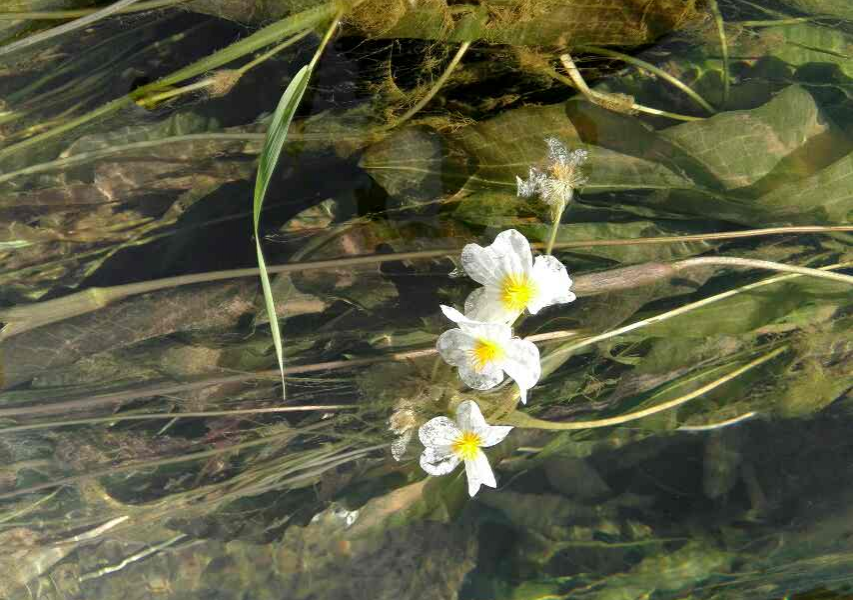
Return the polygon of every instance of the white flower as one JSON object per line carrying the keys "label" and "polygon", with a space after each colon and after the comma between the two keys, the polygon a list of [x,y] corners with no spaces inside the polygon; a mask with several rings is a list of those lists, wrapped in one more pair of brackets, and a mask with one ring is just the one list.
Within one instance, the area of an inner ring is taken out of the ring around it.
{"label": "white flower", "polygon": [[546,142],[549,147],[549,160],[545,173],[534,167],[530,167],[528,181],[516,176],[518,196],[523,197],[532,197],[537,195],[546,203],[551,206],[555,214],[563,209],[572,199],[575,190],[586,183],[587,179],[581,171],[581,167],[586,161],[589,155],[587,151],[583,149],[569,151],[561,141],[555,138],[546,138]]}
{"label": "white flower", "polygon": [[527,391],[536,384],[541,374],[541,368],[538,348],[532,342],[512,337],[511,327],[504,323],[490,323],[475,321],[467,318],[451,307],[441,306],[443,313],[450,319],[458,324],[459,328],[444,332],[437,341],[437,349],[444,360],[451,365],[458,367],[460,378],[469,386],[478,390],[488,390],[503,382],[505,372],[519,385],[522,403],[527,403]]}
{"label": "white flower", "polygon": [[471,243],[464,247],[461,257],[462,267],[470,277],[485,286],[471,293],[465,303],[465,315],[473,320],[491,322],[512,322],[526,309],[533,315],[546,306],[574,301],[576,297],[570,290],[572,283],[563,264],[551,255],[537,256],[534,262],[528,240],[516,230],[507,230],[497,235],[494,242],[486,248]]}
{"label": "white flower", "polygon": [[421,467],[431,475],[444,475],[453,471],[460,462],[464,461],[468,483],[469,494],[472,498],[483,484],[495,489],[496,482],[493,472],[486,456],[481,448],[494,446],[505,438],[512,429],[512,426],[491,426],[487,424],[477,404],[469,399],[459,405],[456,412],[456,422],[444,416],[432,419],[419,428],[419,437],[425,448],[420,460]]}

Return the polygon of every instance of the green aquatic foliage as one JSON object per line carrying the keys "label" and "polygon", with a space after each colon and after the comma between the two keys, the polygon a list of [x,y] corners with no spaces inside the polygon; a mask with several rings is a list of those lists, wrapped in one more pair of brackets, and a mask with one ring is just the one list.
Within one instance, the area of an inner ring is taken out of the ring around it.
{"label": "green aquatic foliage", "polygon": [[[279,156],[301,151],[298,168],[281,171],[285,203],[266,201],[264,250],[288,266],[272,281],[273,313],[259,294],[255,271],[237,281],[114,296],[96,288],[86,301],[67,292],[91,281],[146,281],[187,267],[208,234],[230,252],[244,246],[208,227],[234,218],[244,234],[251,215],[228,212],[250,189],[266,121],[242,106],[258,90],[245,78],[227,117],[243,124],[225,131],[206,93],[122,112],[16,150],[0,199],[0,299],[3,303],[0,360],[4,389],[0,400],[0,534],[17,560],[0,578],[21,597],[232,598],[250,593],[257,598],[643,598],[772,598],[849,580],[849,385],[849,286],[803,276],[753,288],[757,272],[682,260],[739,257],[816,267],[849,260],[849,235],[836,231],[778,230],[736,238],[744,226],[850,224],[847,30],[821,22],[769,27],[728,25],[732,79],[729,103],[720,108],[719,40],[700,29],[679,33],[689,44],[660,44],[642,56],[698,88],[719,110],[712,117],[681,92],[634,68],[574,56],[595,90],[628,92],[643,104],[703,119],[687,124],[608,110],[579,98],[514,47],[474,44],[430,103],[399,130],[386,125],[398,107],[379,92],[363,103],[345,85],[397,82],[413,107],[454,50],[438,41],[469,36],[518,44],[558,34],[530,2],[400,2],[356,6],[329,71],[347,83],[317,77],[317,103],[325,112],[292,121]],[[463,473],[425,479],[418,465],[417,427],[471,399],[500,415],[518,403],[514,384],[479,392],[463,386],[435,352],[436,337],[451,326],[435,309],[440,303],[462,307],[474,283],[447,277],[463,246],[512,227],[534,242],[556,235],[555,257],[570,269],[578,299],[569,306],[550,306],[516,324],[516,336],[538,336],[543,373],[525,410],[533,424],[594,422],[657,407],[740,373],[675,408],[635,421],[571,432],[521,428],[487,451],[500,486],[469,500]],[[541,197],[518,197],[517,178],[549,167],[549,139],[590,152],[589,174],[555,229]],[[633,4],[623,2],[608,33],[597,19],[576,19],[575,41],[627,34],[645,43],[671,28],[659,7],[685,9],[685,3],[652,3],[647,21],[634,19]],[[277,3],[219,3],[186,4],[242,20],[322,13],[333,6],[297,0]],[[287,327],[288,402],[276,398],[276,364],[264,322]],[[36,111],[3,130],[3,150],[31,139]],[[297,51],[267,65],[278,81],[299,66]],[[356,35],[384,32],[431,40],[426,46],[399,36],[392,46]],[[96,544],[72,539],[128,515]],[[102,102],[83,85],[74,98],[90,99],[51,127]],[[726,19],[759,13],[758,9],[719,3]],[[543,46],[528,50],[554,70],[557,54]],[[64,67],[97,63],[96,54],[68,55]],[[656,323],[649,320],[691,304],[686,314]],[[21,95],[48,93],[54,73],[35,87]],[[387,450],[408,434],[401,462]],[[441,31],[431,18],[453,8]],[[708,304],[694,304],[731,290],[739,293]],[[352,175],[340,187],[328,173]],[[340,97],[357,106],[338,113]],[[149,24],[144,15],[121,23]]]}
{"label": "green aquatic foliage", "polygon": [[276,355],[284,387],[284,351],[269,277],[261,246],[260,227],[261,212],[267,189],[286,138],[291,121],[301,101],[311,73],[309,66],[304,66],[293,78],[284,92],[271,122],[265,145],[260,157],[253,202],[253,219],[257,261],[259,266],[266,311],[268,315]]}
{"label": "green aquatic foliage", "polygon": [[798,150],[804,151],[817,137],[831,135],[833,128],[811,95],[801,87],[790,86],[768,103],[754,110],[725,112],[705,120],[667,128],[660,135],[697,160],[725,190],[746,188],[766,179]]}
{"label": "green aquatic foliage", "polygon": [[853,10],[849,4],[843,0],[781,0],[783,4],[804,13],[821,16],[825,15],[839,17],[849,20],[853,20]]}

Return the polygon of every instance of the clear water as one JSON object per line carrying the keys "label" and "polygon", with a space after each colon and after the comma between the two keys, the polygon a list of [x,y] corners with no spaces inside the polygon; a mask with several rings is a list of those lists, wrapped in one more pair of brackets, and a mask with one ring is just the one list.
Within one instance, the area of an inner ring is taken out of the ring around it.
{"label": "clear water", "polygon": [[[853,11],[845,0],[727,0],[716,11],[703,3],[622,1],[578,7],[572,2],[365,2],[348,13],[313,74],[271,183],[261,220],[262,245],[272,276],[288,377],[283,391],[260,286],[252,230],[252,193],[270,115],[291,78],[313,55],[334,11],[308,0],[281,3],[193,2],[112,15],[79,30],[0,56],[0,434],[0,594],[2,598],[441,599],[759,599],[848,597],[853,560],[850,308],[849,282],[772,271],[793,265],[850,274],[850,218],[853,195]],[[515,323],[515,335],[535,337],[543,374],[521,406],[512,383],[478,393],[434,352],[437,336],[452,327],[438,305],[462,306],[477,284],[457,271],[464,244],[489,245],[500,231],[516,229],[543,253],[554,218],[541,193],[519,197],[516,178],[553,170],[547,139],[590,152],[572,200],[560,218],[554,252],[574,280],[575,301],[546,308]],[[420,468],[417,427],[468,399],[477,401],[490,422],[517,425],[504,441],[486,450],[498,483],[469,499],[464,468],[431,478]],[[54,20],[41,13],[2,17],[0,41],[14,44],[85,12]],[[16,0],[3,12],[90,9],[91,2]],[[316,24],[316,32],[271,56],[261,56],[273,44]],[[567,50],[592,92],[580,94],[562,55]],[[738,266],[694,259],[742,258]],[[248,46],[271,23],[266,42]],[[238,79],[234,71],[261,57]]]}

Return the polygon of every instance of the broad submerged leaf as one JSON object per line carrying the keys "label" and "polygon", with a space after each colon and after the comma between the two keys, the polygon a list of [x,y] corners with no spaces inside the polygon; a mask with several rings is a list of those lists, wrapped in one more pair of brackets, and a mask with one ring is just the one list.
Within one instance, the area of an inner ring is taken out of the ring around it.
{"label": "broad submerged leaf", "polygon": [[803,150],[809,142],[829,132],[831,125],[811,95],[800,86],[791,86],[764,106],[750,111],[735,111],[723,113],[705,120],[673,126],[659,134],[693,157],[712,173],[723,188],[729,190],[748,187],[768,176],[792,153]]}

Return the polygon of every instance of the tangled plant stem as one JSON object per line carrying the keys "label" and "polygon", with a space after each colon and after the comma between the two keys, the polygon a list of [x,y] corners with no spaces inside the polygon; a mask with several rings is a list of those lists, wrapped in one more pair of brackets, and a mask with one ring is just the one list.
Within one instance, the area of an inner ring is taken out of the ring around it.
{"label": "tangled plant stem", "polygon": [[[583,348],[614,337],[688,313],[694,310],[730,297],[772,284],[802,276],[801,272],[795,272],[790,274],[773,277],[740,287],[688,304],[667,312],[591,337],[556,351],[552,356],[563,354],[569,354]],[[823,267],[817,270],[827,272],[834,269],[843,269],[853,266],[853,262],[846,262]]]}
{"label": "tangled plant stem", "polygon": [[[5,20],[60,20],[73,19],[90,15],[100,10],[96,8],[90,9],[65,10],[49,11],[34,11],[0,12],[0,21]],[[139,2],[133,5],[119,7],[113,14],[125,14],[137,12],[141,12],[174,6],[190,0],[150,0],[145,2]]]}
{"label": "tangled plant stem", "polygon": [[338,11],[335,3],[330,2],[292,15],[268,26],[246,37],[151,84],[138,88],[131,93],[116,99],[72,120],[55,126],[44,132],[8,146],[0,150],[0,161],[17,154],[26,149],[54,138],[88,123],[98,118],[110,115],[153,93],[160,92],[173,85],[213,70],[254,51],[278,42],[282,38],[303,33],[319,24],[331,20]]}
{"label": "tangled plant stem", "polygon": [[91,26],[94,23],[118,12],[129,8],[140,0],[118,0],[117,2],[78,19],[39,33],[29,36],[19,41],[0,47],[0,57],[28,48],[52,38]]}
{"label": "tangled plant stem", "polygon": [[[97,310],[113,302],[135,295],[182,286],[259,275],[259,268],[248,268],[180,276],[105,288],[93,288],[64,297],[0,311],[0,320],[8,323],[0,332],[0,341],[37,327]],[[809,226],[805,227],[774,228],[698,235],[626,240],[594,240],[554,244],[555,248],[614,246],[654,243],[674,243],[718,239],[731,239],[761,235],[796,233],[823,233],[853,231],[853,226],[822,227]],[[394,253],[267,266],[268,273],[287,273],[327,269],[335,269],[400,260],[426,260],[458,253],[459,249],[450,249]],[[810,269],[770,262],[724,257],[705,257],[670,263],[670,267],[676,270],[706,264],[765,269],[795,273],[853,284],[852,276],[826,272],[826,269]]]}
{"label": "tangled plant stem", "polygon": [[292,412],[323,411],[350,410],[357,408],[353,405],[305,405],[300,406],[269,408],[195,412],[156,413],[138,414],[115,414],[108,417],[65,420],[9,427],[0,429],[0,435],[19,432],[69,426],[111,423],[123,421],[164,419],[171,420],[183,418],[202,418],[224,416],[270,414],[278,414]]}
{"label": "tangled plant stem", "polygon": [[663,70],[652,64],[637,58],[611,49],[595,46],[582,46],[583,50],[617,59],[649,72],[664,80],[683,92],[697,103],[698,105],[711,114],[716,114],[715,109],[697,92],[677,78]]}
{"label": "tangled plant stem", "polygon": [[778,356],[787,350],[788,346],[783,346],[765,354],[728,374],[713,381],[689,393],[664,403],[652,407],[611,418],[587,421],[571,422],[552,422],[531,417],[517,410],[499,422],[517,427],[552,430],[577,430],[609,427],[641,419],[654,414],[675,408],[712,390],[730,381],[748,371]]}
{"label": "tangled plant stem", "polygon": [[[221,85],[221,78],[215,72],[212,76],[189,85],[152,95],[139,100],[138,103],[145,106],[155,106],[164,100],[168,99],[198,90],[206,90],[212,93]],[[270,50],[261,54],[251,61],[239,68],[234,70],[230,76],[232,80],[229,85],[224,86],[230,89],[243,76],[249,71],[261,64],[276,54],[302,40],[312,33],[310,29],[294,36],[275,46]]]}
{"label": "tangled plant stem", "polygon": [[[27,407],[0,409],[0,418],[65,413],[75,410],[88,409],[101,405],[116,404],[137,398],[171,394],[199,389],[214,385],[243,382],[255,379],[276,379],[279,374],[278,369],[220,377],[202,379],[188,383],[164,383],[140,387],[124,392],[85,397],[77,400]],[[799,272],[770,278],[721,293],[638,322],[617,329],[584,339],[579,342],[559,349],[547,355],[545,359],[553,359],[605,340],[681,315],[724,299],[762,287],[802,276]],[[436,354],[435,348],[431,346],[423,349],[364,358],[291,366],[286,369],[286,374],[293,374],[359,367],[383,362],[406,361]],[[537,334],[526,339],[539,342],[557,340],[577,335],[577,331],[562,331]],[[506,414],[516,406],[517,396],[513,390],[493,415]],[[853,267],[853,261],[822,267],[821,271]]]}
{"label": "tangled plant stem", "polygon": [[652,108],[636,103],[633,98],[619,94],[605,94],[589,88],[570,55],[566,53],[559,57],[569,77],[567,78],[553,69],[547,69],[547,73],[559,81],[577,89],[589,102],[610,110],[621,112],[629,112],[634,111],[684,121],[695,121],[702,120],[702,118],[674,113]]}
{"label": "tangled plant stem", "polygon": [[400,126],[407,121],[429,103],[449,78],[453,71],[462,59],[470,45],[470,42],[463,42],[460,46],[450,63],[447,66],[442,74],[436,81],[427,93],[413,106],[403,115],[398,119],[379,129],[380,133]]}
{"label": "tangled plant stem", "polygon": [[721,108],[724,108],[728,101],[730,90],[730,69],[729,52],[724,20],[718,4],[717,0],[709,0],[710,7],[717,27],[721,50],[723,84]]}

